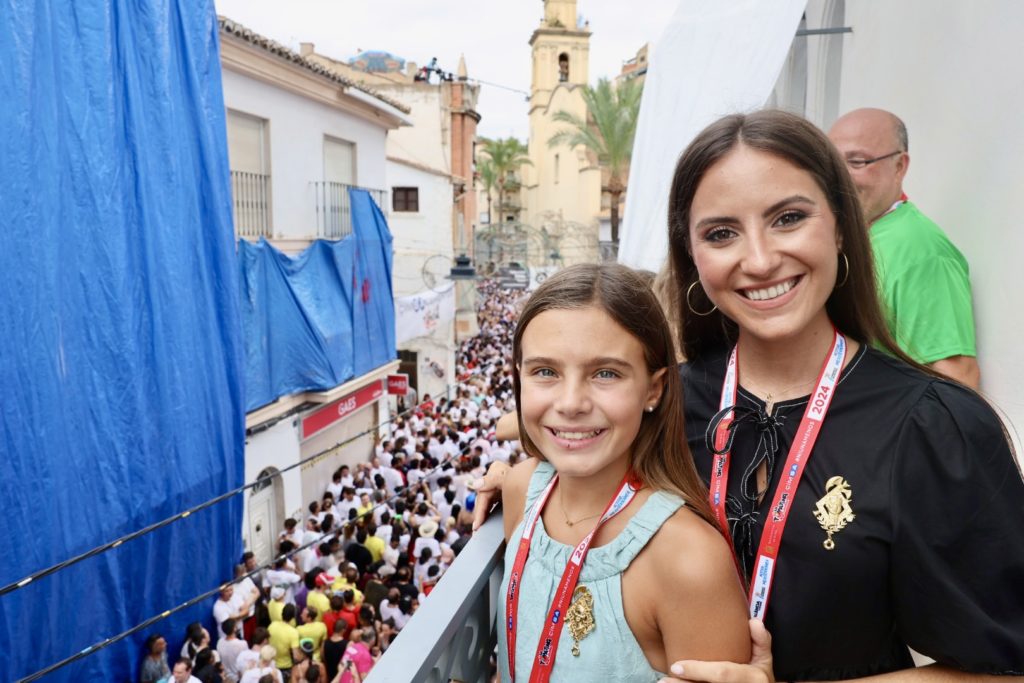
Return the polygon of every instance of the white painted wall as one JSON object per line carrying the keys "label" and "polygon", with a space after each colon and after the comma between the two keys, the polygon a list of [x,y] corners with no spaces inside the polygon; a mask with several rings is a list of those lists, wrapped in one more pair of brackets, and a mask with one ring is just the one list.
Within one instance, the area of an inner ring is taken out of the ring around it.
{"label": "white painted wall", "polygon": [[414,213],[390,211],[388,220],[393,239],[395,256],[393,272],[394,297],[413,295],[427,288],[422,275],[423,263],[431,256],[439,255],[450,260],[454,257],[454,247],[452,241],[452,216],[453,204],[452,183],[448,177],[425,171],[388,159],[387,164],[388,189],[395,187],[419,187],[419,211]]}
{"label": "white painted wall", "polygon": [[323,140],[328,136],[354,143],[356,156],[355,183],[366,188],[383,189],[387,186],[385,164],[387,129],[314,100],[303,97],[224,68],[223,79],[225,106],[230,109],[268,120],[273,234],[278,238],[307,238],[315,236],[316,224],[313,182],[323,180]]}
{"label": "white painted wall", "polygon": [[[419,187],[419,213],[394,212],[389,213],[389,226],[393,235],[394,259],[393,276],[394,294],[396,298],[416,294],[429,288],[423,276],[424,264],[437,275],[451,269],[455,253],[452,238],[452,219],[453,203],[452,184],[449,178],[390,160],[387,167],[389,187]],[[418,394],[428,393],[435,397],[443,395],[448,385],[454,382],[454,356],[455,352],[454,323],[437,327],[433,334],[409,340],[398,345],[400,350],[418,351]],[[438,377],[431,362],[443,370],[443,377]]]}
{"label": "white painted wall", "polygon": [[1024,105],[1024,3],[1007,0],[978,0],[968,3],[936,3],[932,0],[881,2],[810,0],[807,11],[809,27],[844,25],[854,30],[841,36],[841,66],[827,57],[829,38],[815,37],[808,39],[808,117],[826,129],[840,113],[869,105],[893,111],[905,121],[909,132],[911,162],[905,188],[918,206],[942,227],[965,255],[971,267],[983,391],[1006,412],[1018,429],[1024,429],[1024,357],[1014,349],[1024,332],[1024,319],[1013,296],[1024,286],[1024,233],[1019,224],[1019,193],[1024,184],[1024,139],[1019,126]]}
{"label": "white painted wall", "polygon": [[411,126],[398,128],[389,133],[387,143],[387,155],[412,161],[450,174],[451,168],[450,122],[451,118],[450,110],[444,100],[443,87],[424,83],[393,85],[373,84],[374,89],[407,105],[411,110],[408,116],[412,122]]}
{"label": "white painted wall", "polygon": [[[294,418],[286,418],[268,429],[248,438],[245,447],[245,482],[253,482],[265,468],[272,467],[281,470],[299,461],[300,457],[299,437]],[[302,512],[302,487],[300,467],[281,474],[279,485],[283,487],[284,501],[284,516],[279,521]],[[244,538],[248,538],[248,521],[249,517],[248,500],[250,494],[248,490],[244,495],[245,499],[242,528]],[[274,530],[275,538],[279,530]]]}

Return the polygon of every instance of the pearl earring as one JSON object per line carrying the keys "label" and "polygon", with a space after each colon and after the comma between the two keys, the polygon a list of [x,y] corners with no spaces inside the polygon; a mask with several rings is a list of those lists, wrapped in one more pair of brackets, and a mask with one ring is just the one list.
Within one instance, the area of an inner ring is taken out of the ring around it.
{"label": "pearl earring", "polygon": [[647,406],[644,410],[648,413],[653,413],[655,406]]}

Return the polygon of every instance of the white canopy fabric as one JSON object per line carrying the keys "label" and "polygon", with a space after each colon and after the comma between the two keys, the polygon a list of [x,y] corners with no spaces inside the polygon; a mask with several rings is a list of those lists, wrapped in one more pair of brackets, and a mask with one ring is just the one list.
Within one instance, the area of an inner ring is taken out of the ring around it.
{"label": "white canopy fabric", "polygon": [[674,168],[680,154],[701,129],[723,115],[757,109],[767,101],[785,61],[806,4],[806,0],[682,0],[671,21],[652,49],[643,94],[632,158],[618,260],[624,264],[657,272],[667,256],[667,217],[669,192]]}

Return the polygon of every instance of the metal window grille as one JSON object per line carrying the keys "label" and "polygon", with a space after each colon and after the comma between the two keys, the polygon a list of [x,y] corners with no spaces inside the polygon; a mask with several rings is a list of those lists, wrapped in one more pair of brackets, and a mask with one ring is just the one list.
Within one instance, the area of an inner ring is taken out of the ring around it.
{"label": "metal window grille", "polygon": [[325,181],[313,182],[316,206],[317,238],[333,240],[341,239],[352,233],[352,220],[349,189],[362,189],[367,190],[379,208],[384,206],[385,192],[381,190],[362,188],[342,183]]}
{"label": "metal window grille", "polygon": [[233,215],[236,235],[241,238],[271,237],[270,218],[270,193],[269,189],[270,179],[269,175],[238,171],[231,171],[231,179],[233,203]]}

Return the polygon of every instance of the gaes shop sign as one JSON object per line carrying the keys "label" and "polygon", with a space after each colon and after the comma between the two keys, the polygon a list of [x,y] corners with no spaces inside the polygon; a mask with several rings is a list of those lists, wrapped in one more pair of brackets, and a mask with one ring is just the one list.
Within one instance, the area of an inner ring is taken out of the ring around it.
{"label": "gaes shop sign", "polygon": [[302,439],[306,439],[310,437],[374,401],[384,395],[383,382],[379,379],[350,394],[330,403],[304,418],[301,423]]}

